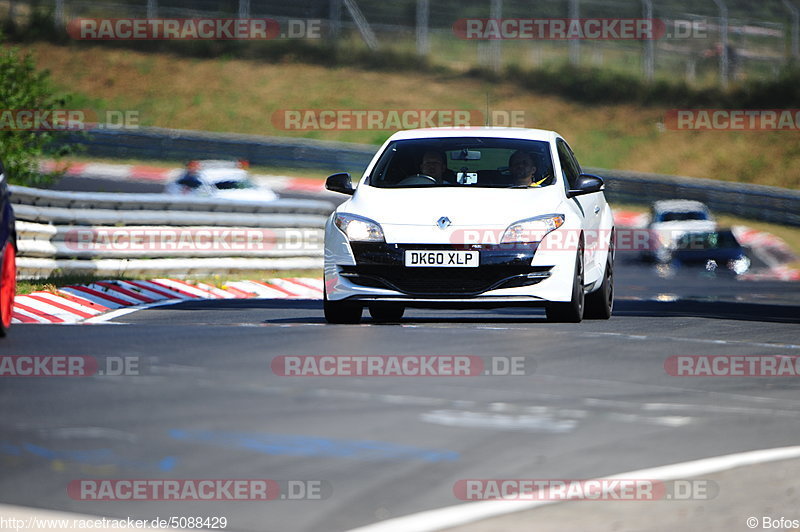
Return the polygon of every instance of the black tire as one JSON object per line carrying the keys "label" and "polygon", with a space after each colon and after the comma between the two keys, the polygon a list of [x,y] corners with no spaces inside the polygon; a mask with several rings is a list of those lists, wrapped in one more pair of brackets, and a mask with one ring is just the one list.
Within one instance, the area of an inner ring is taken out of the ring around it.
{"label": "black tire", "polygon": [[324,316],[327,322],[333,324],[356,324],[360,323],[363,311],[363,307],[359,304],[347,301],[332,301],[327,299],[327,294],[324,294],[323,304],[324,310]]}
{"label": "black tire", "polygon": [[613,276],[613,269],[614,261],[612,248],[609,252],[603,281],[599,289],[587,295],[585,299],[584,319],[608,319],[612,316],[614,299]]}
{"label": "black tire", "polygon": [[554,322],[577,323],[583,321],[585,297],[583,289],[584,275],[583,247],[582,247],[577,251],[575,271],[571,301],[563,303],[551,303],[546,306],[546,313],[548,320]]}
{"label": "black tire", "polygon": [[404,314],[405,308],[404,306],[397,304],[374,304],[369,306],[369,313],[374,321],[382,323],[395,323],[401,321]]}

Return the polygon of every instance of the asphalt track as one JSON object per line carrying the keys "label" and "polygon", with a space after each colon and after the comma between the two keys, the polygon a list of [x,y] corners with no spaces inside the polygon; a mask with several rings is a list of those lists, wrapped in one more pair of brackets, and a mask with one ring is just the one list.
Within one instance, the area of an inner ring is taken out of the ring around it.
{"label": "asphalt track", "polygon": [[[797,444],[800,425],[800,399],[797,378],[672,377],[664,370],[664,360],[671,355],[800,355],[800,285],[781,282],[751,282],[689,270],[668,278],[621,255],[617,269],[617,305],[612,320],[550,325],[538,309],[465,310],[409,310],[401,325],[374,325],[368,317],[358,326],[326,326],[319,300],[223,300],[190,302],[134,312],[102,325],[18,325],[0,344],[2,355],[76,355],[138,357],[141,375],[56,378],[4,378],[0,384],[0,464],[0,503],[118,517],[227,516],[229,531],[342,531],[389,518],[461,503],[452,492],[457,480],[473,478],[589,478],[724,454]],[[101,479],[192,478],[323,480],[325,500],[248,502],[73,501],[65,490],[70,481],[83,478]],[[528,375],[457,377],[284,377],[273,374],[269,363],[278,355],[465,355],[523,357]],[[696,529],[687,515],[684,530]]]}

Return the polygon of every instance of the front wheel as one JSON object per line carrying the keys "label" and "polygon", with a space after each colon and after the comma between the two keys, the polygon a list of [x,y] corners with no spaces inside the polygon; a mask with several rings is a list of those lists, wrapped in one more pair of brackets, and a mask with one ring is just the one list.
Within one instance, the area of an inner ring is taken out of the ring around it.
{"label": "front wheel", "polygon": [[585,305],[585,317],[589,319],[608,319],[612,316],[614,299],[613,276],[613,262],[611,253],[609,253],[609,257],[607,261],[605,275],[601,287],[596,291],[586,296]]}
{"label": "front wheel", "polygon": [[13,242],[9,241],[5,245],[2,251],[2,258],[0,258],[0,337],[4,337],[11,325],[11,321],[13,312],[14,299],[16,291],[16,254]]}
{"label": "front wheel", "polygon": [[323,301],[324,315],[327,322],[333,324],[358,324],[361,320],[363,309],[359,304],[347,301],[332,301],[327,298],[327,294],[325,292]]}
{"label": "front wheel", "polygon": [[546,314],[549,321],[556,322],[562,322],[577,323],[582,321],[584,313],[584,293],[583,289],[584,275],[583,249],[579,249],[577,254],[571,301],[563,303],[551,303],[546,306]]}

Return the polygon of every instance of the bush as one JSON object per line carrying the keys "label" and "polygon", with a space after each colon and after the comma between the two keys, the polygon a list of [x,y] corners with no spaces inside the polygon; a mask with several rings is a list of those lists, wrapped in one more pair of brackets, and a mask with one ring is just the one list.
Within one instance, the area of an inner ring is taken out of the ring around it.
{"label": "bush", "polygon": [[[34,110],[41,111],[67,108],[67,97],[61,98],[54,96],[55,92],[51,84],[48,71],[37,71],[31,55],[22,55],[17,48],[1,48],[0,53],[0,107],[0,112],[9,117],[8,111],[19,110]],[[41,174],[39,170],[39,159],[47,146],[57,138],[58,132],[47,131],[15,130],[9,128],[0,130],[0,156],[3,160],[10,183],[37,186],[48,184],[58,177],[58,173]],[[72,151],[68,146],[48,156],[60,157]]]}

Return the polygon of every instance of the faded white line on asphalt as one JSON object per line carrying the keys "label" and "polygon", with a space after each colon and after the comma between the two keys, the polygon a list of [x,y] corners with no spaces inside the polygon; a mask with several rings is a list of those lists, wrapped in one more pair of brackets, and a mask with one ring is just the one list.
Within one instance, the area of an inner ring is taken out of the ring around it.
{"label": "faded white line on asphalt", "polygon": [[608,332],[594,332],[590,333],[582,333],[581,336],[610,336],[634,339],[638,340],[645,339],[663,341],[679,341],[709,344],[738,345],[754,347],[778,348],[787,349],[800,349],[800,345],[794,344],[752,342],[733,340],[706,339],[694,338],[663,336],[652,336],[632,335],[624,333]]}
{"label": "faded white line on asphalt", "polygon": [[[494,517],[532,509],[560,502],[555,500],[522,501],[514,500],[494,500],[465,503],[417,513],[380,522],[350,530],[349,532],[433,532]],[[707,458],[634,471],[603,477],[607,480],[628,479],[657,479],[664,481],[691,478],[741,467],[800,457],[800,446],[788,447],[751,451]]]}

